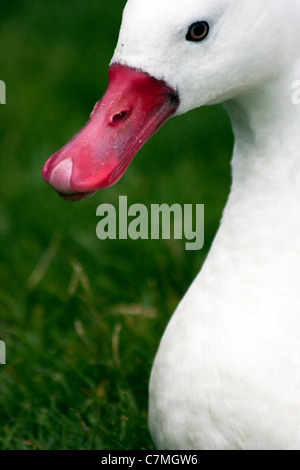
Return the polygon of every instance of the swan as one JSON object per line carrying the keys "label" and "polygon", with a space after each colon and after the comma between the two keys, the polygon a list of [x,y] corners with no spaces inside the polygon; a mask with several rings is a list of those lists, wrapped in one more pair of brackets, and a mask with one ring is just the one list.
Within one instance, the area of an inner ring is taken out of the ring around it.
{"label": "swan", "polygon": [[167,119],[204,105],[223,103],[230,117],[235,139],[232,161],[232,185],[220,226],[204,265],[173,315],[162,338],[152,369],[149,388],[149,428],[157,449],[191,450],[200,449],[213,450],[246,449],[251,450],[300,449],[300,104],[292,99],[300,76],[300,0],[144,0],[129,0],[125,6],[118,42],[110,65],[108,88],[103,98],[96,104],[88,122],[78,134],[46,162],[43,169],[43,178],[65,199],[78,200],[114,183],[119,179],[138,150]]}

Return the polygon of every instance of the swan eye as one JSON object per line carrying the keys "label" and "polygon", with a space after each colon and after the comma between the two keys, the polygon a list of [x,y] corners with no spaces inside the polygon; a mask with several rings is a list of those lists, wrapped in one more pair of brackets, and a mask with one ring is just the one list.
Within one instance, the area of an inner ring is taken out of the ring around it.
{"label": "swan eye", "polygon": [[189,28],[186,38],[189,41],[195,42],[199,42],[205,39],[207,36],[209,32],[209,26],[207,22],[203,21],[199,22],[197,22],[192,24]]}

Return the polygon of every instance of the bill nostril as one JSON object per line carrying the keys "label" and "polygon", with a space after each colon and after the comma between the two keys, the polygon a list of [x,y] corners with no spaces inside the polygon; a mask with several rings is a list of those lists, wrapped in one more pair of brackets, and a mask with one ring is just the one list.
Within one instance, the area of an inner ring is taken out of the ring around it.
{"label": "bill nostril", "polygon": [[113,116],[111,122],[108,124],[111,126],[115,126],[123,122],[128,118],[130,114],[129,111],[123,111],[119,113],[118,113]]}

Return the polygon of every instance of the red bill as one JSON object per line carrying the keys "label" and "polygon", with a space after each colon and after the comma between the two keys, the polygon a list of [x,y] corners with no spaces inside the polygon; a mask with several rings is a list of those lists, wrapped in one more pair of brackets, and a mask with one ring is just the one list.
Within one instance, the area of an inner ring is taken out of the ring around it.
{"label": "red bill", "polygon": [[48,183],[65,199],[76,200],[91,196],[95,191],[112,185],[118,181],[125,171],[134,156],[141,147],[162,125],[169,118],[174,114],[180,104],[178,94],[163,81],[158,80],[141,71],[118,64],[112,64],[109,70],[108,88],[102,99],[96,104],[88,122],[71,140],[47,160],[42,171],[43,178]]}

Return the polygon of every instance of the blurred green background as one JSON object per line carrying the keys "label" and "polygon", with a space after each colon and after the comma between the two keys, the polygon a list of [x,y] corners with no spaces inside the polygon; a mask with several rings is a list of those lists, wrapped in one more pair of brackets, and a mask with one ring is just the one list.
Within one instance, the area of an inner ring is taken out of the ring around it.
{"label": "blurred green background", "polygon": [[[0,105],[0,339],[6,343],[7,365],[0,365],[0,449],[152,449],[153,445],[147,427],[148,380],[153,359],[167,322],[202,265],[218,226],[230,185],[230,160],[232,137],[229,121],[221,107],[204,108],[170,120],[140,151],[121,180],[113,187],[99,192],[91,199],[72,204],[63,200],[40,179],[41,168],[46,159],[59,148],[86,122],[94,104],[106,90],[108,65],[115,46],[125,1],[77,0],[15,0],[11,2],[2,0],[0,24],[0,79],[6,83],[6,105]],[[96,209],[102,202],[118,205],[119,194],[128,196],[128,204],[143,203],[149,208],[151,203],[205,204],[205,246],[200,252],[185,251],[185,240],[101,241],[96,238]]]}

